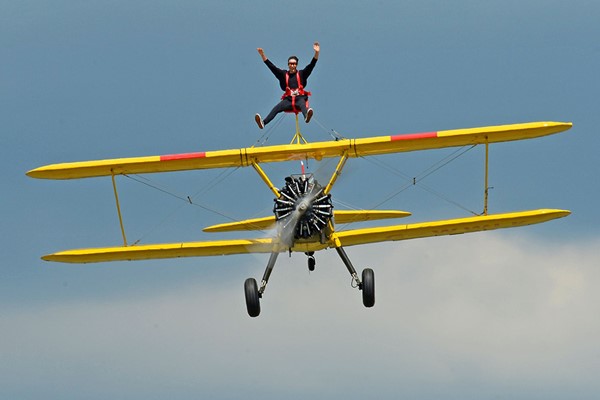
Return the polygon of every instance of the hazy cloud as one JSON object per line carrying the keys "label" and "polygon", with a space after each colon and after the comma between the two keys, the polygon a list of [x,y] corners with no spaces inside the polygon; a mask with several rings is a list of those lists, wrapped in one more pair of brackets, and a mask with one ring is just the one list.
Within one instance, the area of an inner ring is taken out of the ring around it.
{"label": "hazy cloud", "polygon": [[[4,313],[0,338],[0,349],[3,361],[0,393],[33,396],[51,391],[65,398],[86,391],[91,399],[119,393],[131,398],[173,395],[182,399],[202,393],[219,399],[243,396],[245,385],[264,386],[267,399],[287,393],[339,395],[345,398],[369,394],[368,387],[376,384],[379,393],[460,397],[479,396],[496,387],[515,398],[538,393],[564,398],[575,387],[584,398],[599,390],[596,373],[600,366],[599,321],[600,296],[596,289],[600,285],[598,239],[584,243],[550,244],[520,235],[505,236],[492,233],[351,248],[347,249],[357,268],[367,265],[376,270],[377,302],[373,310],[362,307],[359,292],[351,288],[349,276],[334,252],[319,253],[317,270],[309,276],[303,256],[281,257],[262,303],[263,313],[257,320],[247,317],[243,300],[243,276],[235,287],[207,287],[198,281],[174,291],[147,297],[119,297],[114,300],[68,303]],[[367,386],[352,387],[362,380]]]}

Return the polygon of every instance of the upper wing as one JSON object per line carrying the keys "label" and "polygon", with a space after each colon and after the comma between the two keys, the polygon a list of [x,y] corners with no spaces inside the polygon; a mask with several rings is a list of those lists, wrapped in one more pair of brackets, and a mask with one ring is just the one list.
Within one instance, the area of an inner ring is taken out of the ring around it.
{"label": "upper wing", "polygon": [[114,159],[56,164],[39,167],[26,173],[30,177],[46,179],[70,179],[127,174],[151,173],[199,169],[249,166],[253,163],[276,162],[310,158],[318,160],[330,157],[338,157],[345,153],[350,157],[354,157],[469,145],[529,139],[553,134],[569,129],[573,124],[562,122],[533,122],[528,123],[412,134],[395,135],[302,144],[281,145],[258,147],[157,156]]}
{"label": "upper wing", "polygon": [[[371,243],[467,233],[536,224],[567,216],[571,212],[564,210],[541,209],[536,210],[430,222],[351,230],[334,233],[329,243],[322,243],[315,241],[298,241],[291,250],[299,252],[317,251],[330,247],[348,246]],[[259,253],[282,252],[288,249],[271,238],[230,240],[182,243],[145,245],[69,250],[43,256],[43,260],[74,263],[154,259],[222,255],[249,253]]]}

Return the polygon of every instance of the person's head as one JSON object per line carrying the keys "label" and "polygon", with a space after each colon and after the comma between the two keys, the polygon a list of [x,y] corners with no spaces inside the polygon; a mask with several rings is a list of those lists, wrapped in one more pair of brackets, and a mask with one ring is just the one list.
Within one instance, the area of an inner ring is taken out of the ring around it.
{"label": "person's head", "polygon": [[293,73],[296,72],[297,69],[298,59],[296,56],[290,56],[288,59],[288,66],[289,72]]}

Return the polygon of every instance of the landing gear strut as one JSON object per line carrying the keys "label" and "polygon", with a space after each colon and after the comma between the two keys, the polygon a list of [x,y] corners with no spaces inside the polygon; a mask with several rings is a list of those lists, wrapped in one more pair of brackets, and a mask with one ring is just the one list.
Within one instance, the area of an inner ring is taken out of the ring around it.
{"label": "landing gear strut", "polygon": [[273,252],[271,254],[261,282],[260,288],[259,289],[255,278],[250,278],[245,281],[244,290],[245,288],[245,295],[247,310],[250,317],[257,317],[260,313],[260,299],[266,288],[270,276],[273,269],[279,253]]}
{"label": "landing gear strut", "polygon": [[[312,176],[290,176],[285,179],[286,184],[280,191],[274,190],[277,196],[273,209],[278,225],[279,248],[289,248],[290,254],[296,240],[319,242],[325,245],[332,230],[333,207],[329,191],[347,157],[345,153],[336,169],[336,173],[325,188],[320,186]],[[251,317],[257,317],[260,313],[260,300],[265,290],[279,253],[272,251],[260,285],[252,278],[247,279],[244,284],[246,304],[248,313]],[[352,286],[362,291],[363,303],[365,307],[373,307],[375,303],[374,271],[368,267],[362,271],[362,281],[348,257],[344,249],[340,246],[336,250],[352,277]],[[308,257],[308,271],[314,271],[316,263],[313,250],[305,253]],[[265,180],[264,173],[258,168],[257,164],[253,164]],[[267,183],[272,187],[271,183],[266,179]]]}
{"label": "landing gear strut", "polygon": [[352,277],[353,286],[355,285],[358,289],[362,291],[362,297],[364,306],[369,308],[374,306],[375,302],[375,292],[374,273],[372,269],[366,268],[362,273],[362,281],[360,280],[356,271],[346,253],[342,247],[337,247],[336,250],[337,251]]}
{"label": "landing gear strut", "polygon": [[[273,252],[270,256],[259,288],[257,281],[253,278],[248,278],[245,282],[244,287],[247,310],[250,317],[255,317],[259,316],[261,310],[260,305],[260,300],[265,290],[279,253]],[[363,305],[369,308],[374,306],[375,302],[375,288],[374,271],[370,268],[365,268],[360,279],[355,269],[345,251],[342,247],[336,247],[337,251],[352,277],[352,285],[362,291],[362,297]],[[308,260],[308,267],[310,271],[314,270],[316,262],[314,256],[314,252],[307,252]]]}

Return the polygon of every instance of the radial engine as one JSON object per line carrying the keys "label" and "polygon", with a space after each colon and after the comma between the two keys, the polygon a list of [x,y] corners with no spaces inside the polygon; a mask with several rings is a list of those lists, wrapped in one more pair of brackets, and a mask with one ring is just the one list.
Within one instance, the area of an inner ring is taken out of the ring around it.
{"label": "radial engine", "polygon": [[285,178],[285,186],[279,191],[280,196],[274,200],[275,204],[273,210],[284,240],[291,242],[300,239],[307,239],[317,235],[323,235],[333,215],[333,207],[330,194],[324,194],[324,188],[310,175],[295,175]]}

